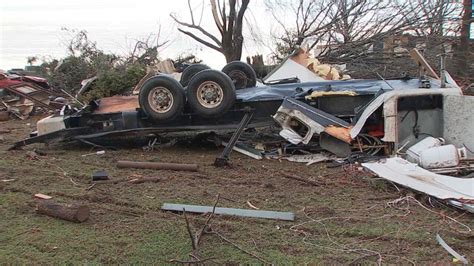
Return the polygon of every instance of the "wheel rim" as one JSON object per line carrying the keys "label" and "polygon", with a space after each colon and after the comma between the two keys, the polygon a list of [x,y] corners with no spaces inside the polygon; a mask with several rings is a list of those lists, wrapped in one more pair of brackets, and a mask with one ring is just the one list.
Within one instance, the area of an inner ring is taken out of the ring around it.
{"label": "wheel rim", "polygon": [[174,102],[173,97],[173,96],[170,90],[164,87],[156,87],[152,89],[151,89],[149,94],[148,95],[148,101],[152,110],[158,113],[165,113],[169,111],[172,107]]}
{"label": "wheel rim", "polygon": [[198,87],[197,92],[197,97],[198,101],[203,107],[208,108],[214,108],[218,106],[222,103],[223,97],[223,90],[221,86],[215,82],[213,81],[205,81]]}
{"label": "wheel rim", "polygon": [[228,75],[232,80],[236,88],[246,88],[247,86],[247,77],[245,73],[243,71],[239,70],[231,70]]}

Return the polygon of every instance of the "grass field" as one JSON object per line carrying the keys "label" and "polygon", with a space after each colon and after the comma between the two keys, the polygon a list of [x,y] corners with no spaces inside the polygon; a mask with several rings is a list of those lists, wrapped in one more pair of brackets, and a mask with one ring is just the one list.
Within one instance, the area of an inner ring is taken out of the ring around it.
{"label": "grass field", "polygon": [[[34,145],[21,150],[6,151],[9,145],[26,136],[34,127],[35,119],[24,121],[12,120],[0,123],[0,129],[12,131],[1,135],[5,138],[0,144],[0,180],[15,179],[9,182],[0,182],[0,264],[111,264],[126,263],[161,264],[176,260],[190,260],[191,244],[183,214],[160,211],[160,207],[164,202],[204,205],[213,205],[219,193],[220,199],[217,206],[249,209],[247,200],[262,210],[291,211],[297,216],[294,222],[223,216],[215,215],[210,222],[212,229],[240,248],[230,244],[216,234],[204,234],[196,252],[200,259],[210,259],[207,263],[258,263],[263,261],[279,264],[323,263],[327,264],[372,263],[378,262],[395,264],[426,263],[450,263],[453,258],[434,240],[437,233],[453,248],[474,262],[474,232],[468,232],[467,227],[474,228],[474,216],[435,203],[432,208],[425,197],[417,195],[363,172],[340,168],[326,168],[325,164],[307,165],[275,160],[255,160],[236,153],[231,154],[233,167],[228,169],[215,168],[212,163],[221,149],[205,144],[183,143],[145,153],[139,146],[111,151],[107,150],[105,155],[81,157],[91,149],[82,146]],[[36,214],[34,193],[50,194],[58,202],[87,204],[91,210],[90,219],[83,223],[74,223]],[[115,165],[117,160],[127,160],[196,163],[200,165],[199,173],[129,169],[118,169]],[[161,182],[137,184],[122,183],[91,186],[91,172],[105,169],[113,180],[139,176],[157,176],[162,178]],[[282,171],[318,181],[322,186],[313,186],[283,177]],[[202,227],[208,216],[188,214],[188,218],[194,233]],[[40,149],[47,154],[34,161],[28,158],[26,150]],[[408,195],[415,198],[392,204],[387,203]],[[446,217],[455,218],[459,223],[454,222]],[[415,197],[425,208],[417,204]]]}

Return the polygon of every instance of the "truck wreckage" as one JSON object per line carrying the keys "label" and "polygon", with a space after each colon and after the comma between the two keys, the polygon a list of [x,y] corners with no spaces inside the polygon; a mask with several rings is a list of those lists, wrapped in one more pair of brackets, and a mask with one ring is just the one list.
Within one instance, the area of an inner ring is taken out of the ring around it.
{"label": "truck wreckage", "polygon": [[[474,144],[474,121],[471,113],[474,102],[473,97],[463,96],[460,88],[443,67],[439,77],[417,50],[410,53],[420,68],[420,76],[416,78],[405,77],[400,79],[360,80],[347,78],[334,72],[331,67],[322,75],[317,72],[314,61],[302,63],[300,53],[290,56],[264,79],[262,84],[255,85],[256,77],[251,67],[241,62],[232,62],[221,71],[211,70],[203,65],[191,65],[182,73],[180,83],[170,74],[149,75],[139,83],[135,91],[138,95],[109,97],[94,101],[80,109],[63,107],[60,115],[47,117],[38,122],[36,135],[15,143],[11,150],[37,142],[66,141],[79,141],[94,145],[98,139],[127,136],[156,136],[195,134],[207,132],[234,132],[222,155],[216,160],[216,164],[224,164],[244,129],[267,127],[278,123],[281,127],[280,136],[294,145],[305,145],[316,140],[320,148],[342,158],[348,157],[355,151],[374,156],[371,162],[363,162],[363,167],[386,179],[449,202],[452,205],[470,211],[474,210],[474,178],[449,176],[471,173],[474,169],[472,148]],[[455,146],[455,151],[449,155],[438,150],[442,145],[425,147],[432,150],[427,155],[412,162],[402,159],[408,151],[426,138],[442,138],[444,144]],[[432,160],[437,167],[426,169],[419,167],[420,160]],[[442,156],[452,156],[447,159]]]}

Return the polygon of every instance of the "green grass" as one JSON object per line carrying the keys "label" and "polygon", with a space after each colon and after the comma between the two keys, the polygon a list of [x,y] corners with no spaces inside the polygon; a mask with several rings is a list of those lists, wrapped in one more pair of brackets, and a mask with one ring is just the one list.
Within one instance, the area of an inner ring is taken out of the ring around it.
{"label": "green grass", "polygon": [[[231,158],[235,167],[228,169],[213,168],[212,163],[219,149],[178,146],[146,153],[139,149],[123,149],[116,151],[107,151],[105,156],[80,157],[89,149],[77,147],[66,150],[62,147],[43,148],[49,154],[37,161],[27,159],[24,151],[0,152],[0,179],[16,179],[12,182],[0,182],[0,264],[167,264],[171,259],[188,260],[192,250],[183,215],[159,211],[164,202],[204,205],[213,205],[217,194],[221,194],[220,207],[248,208],[247,201],[264,210],[291,211],[296,214],[296,220],[291,222],[235,217],[215,216],[211,222],[211,227],[240,247],[268,261],[279,264],[347,264],[364,254],[346,251],[352,249],[367,249],[382,253],[383,263],[408,264],[406,259],[420,263],[451,263],[451,258],[435,241],[437,231],[458,252],[474,260],[472,234],[460,234],[455,232],[461,228],[447,222],[442,216],[430,213],[414,205],[410,205],[410,212],[386,207],[386,201],[403,196],[388,183],[361,175],[350,177],[339,169],[326,169],[323,164],[308,166],[301,164],[265,160],[258,161],[233,153]],[[83,223],[73,223],[37,214],[35,208],[34,192],[52,195],[55,201],[66,203],[78,202],[89,205],[91,211],[90,219]],[[212,234],[203,236],[198,253],[201,259],[214,258],[216,263],[261,264],[258,260]],[[115,162],[120,159],[150,161],[157,159],[167,162],[199,163],[200,178],[191,173],[115,168]],[[124,183],[96,186],[89,190],[91,172],[105,168],[113,179],[121,179],[136,175],[163,177],[161,182],[132,185]],[[289,171],[300,176],[313,177],[334,173],[325,177],[326,186],[315,187],[281,177],[279,171]],[[450,209],[436,207],[435,211],[458,218],[460,222],[474,228],[473,215],[463,215]],[[189,214],[189,219],[194,232],[201,228],[207,217]],[[376,257],[364,258],[360,263],[375,263]],[[319,221],[307,223],[291,230],[292,227],[311,219]],[[345,219],[334,217],[351,217]]]}

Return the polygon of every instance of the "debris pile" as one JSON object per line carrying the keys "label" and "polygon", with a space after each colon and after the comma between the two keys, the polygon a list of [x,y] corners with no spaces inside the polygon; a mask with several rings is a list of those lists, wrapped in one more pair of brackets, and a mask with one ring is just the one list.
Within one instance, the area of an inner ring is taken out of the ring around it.
{"label": "debris pile", "polygon": [[34,111],[37,113],[44,113],[53,112],[58,110],[68,103],[69,95],[64,92],[56,90],[50,87],[46,79],[32,76],[25,76],[11,75],[4,73],[0,73],[0,102],[3,104],[0,107],[0,121],[6,120],[8,116],[6,116],[4,112],[12,114],[22,120],[26,119]]}

